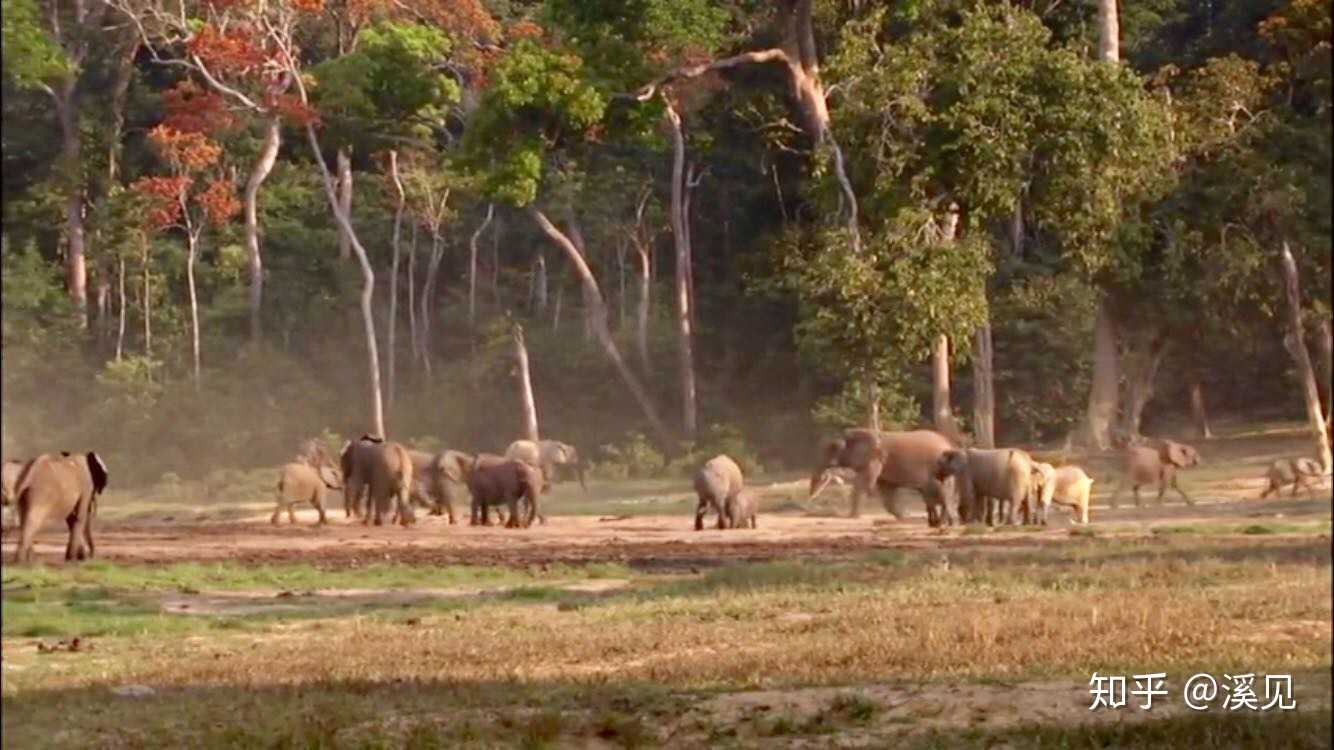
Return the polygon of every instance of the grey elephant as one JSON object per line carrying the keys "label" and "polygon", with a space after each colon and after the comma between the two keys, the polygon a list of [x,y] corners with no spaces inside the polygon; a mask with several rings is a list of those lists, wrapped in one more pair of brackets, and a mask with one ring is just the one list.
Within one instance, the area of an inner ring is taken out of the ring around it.
{"label": "grey elephant", "polygon": [[1323,474],[1320,464],[1311,458],[1302,457],[1294,459],[1286,458],[1277,459],[1271,463],[1266,472],[1267,487],[1259,496],[1262,500],[1272,493],[1278,494],[1284,486],[1292,485],[1290,496],[1295,497],[1299,489],[1304,485],[1310,489],[1316,489],[1311,480],[1319,482]]}
{"label": "grey elephant", "polygon": [[708,461],[697,470],[693,479],[693,485],[698,497],[694,526],[695,530],[702,530],[704,525],[704,517],[710,510],[718,514],[717,529],[727,528],[725,509],[728,502],[733,501],[744,488],[744,479],[741,470],[734,460],[725,455],[718,455]]}
{"label": "grey elephant", "polygon": [[411,502],[430,508],[430,515],[447,515],[449,524],[457,523],[454,507],[455,484],[464,485],[475,456],[455,450],[447,450],[434,454],[423,451],[408,450],[413,466],[413,479],[410,497]]}
{"label": "grey elephant", "polygon": [[1168,486],[1177,491],[1188,505],[1193,505],[1194,501],[1179,485],[1177,474],[1178,470],[1199,465],[1202,461],[1197,451],[1192,446],[1165,439],[1151,439],[1142,445],[1125,447],[1122,454],[1123,477],[1109,503],[1114,509],[1126,483],[1131,484],[1137,508],[1142,504],[1139,489],[1142,485],[1157,484],[1159,489],[1157,499],[1160,504]]}
{"label": "grey elephant", "polygon": [[582,488],[586,490],[585,465],[576,448],[569,444],[554,440],[544,440],[534,441],[521,439],[511,443],[505,451],[505,457],[522,461],[540,469],[549,485],[558,481],[558,470],[563,467],[573,468]]}
{"label": "grey elephant", "polygon": [[831,468],[850,468],[855,474],[850,516],[859,517],[861,498],[874,488],[878,491],[886,510],[902,521],[904,516],[895,500],[895,494],[900,487],[915,490],[922,495],[927,508],[929,525],[937,526],[944,522],[948,510],[944,488],[934,472],[939,456],[955,447],[942,433],[929,430],[882,432],[861,428],[846,429],[841,436],[826,442],[810,479],[809,493],[812,497],[828,482]]}
{"label": "grey elephant", "polygon": [[961,498],[960,506],[970,522],[985,520],[988,525],[995,525],[999,517],[1006,524],[1014,524],[1014,512],[1020,504],[1030,499],[1033,486],[1033,460],[1026,452],[1018,449],[968,449],[946,451],[937,461],[935,475],[940,478],[952,475],[957,481]]}
{"label": "grey elephant", "polygon": [[472,498],[472,524],[490,525],[489,509],[494,506],[506,505],[509,512],[505,527],[510,528],[529,527],[539,512],[539,499],[545,482],[540,469],[521,461],[491,454],[479,454],[475,459],[468,473],[468,485]]}
{"label": "grey elephant", "polygon": [[64,518],[70,533],[65,555],[66,560],[82,560],[92,558],[95,552],[92,524],[97,498],[106,488],[109,475],[105,464],[95,452],[78,455],[62,454],[42,454],[23,465],[14,488],[14,497],[19,513],[20,537],[16,550],[14,561],[20,563],[31,560],[34,536],[49,517]]}
{"label": "grey elephant", "polygon": [[724,504],[723,511],[727,528],[735,529],[740,528],[757,529],[758,499],[753,491],[747,489],[742,490],[726,500]]}
{"label": "grey elephant", "polygon": [[[390,516],[390,522],[407,526],[416,521],[408,497],[412,483],[413,465],[407,449],[398,442],[386,442],[380,438],[364,435],[356,441],[345,445],[340,457],[340,467],[343,477],[345,514],[351,516],[355,513],[367,525],[373,518],[375,526],[383,525],[386,516]],[[363,494],[367,495],[368,505],[363,515],[361,505]]]}

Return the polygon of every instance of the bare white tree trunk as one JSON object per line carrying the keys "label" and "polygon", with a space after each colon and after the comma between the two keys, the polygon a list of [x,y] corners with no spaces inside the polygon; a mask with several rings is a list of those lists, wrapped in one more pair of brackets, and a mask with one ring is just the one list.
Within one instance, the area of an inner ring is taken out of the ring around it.
{"label": "bare white tree trunk", "polygon": [[536,299],[535,313],[538,318],[545,315],[548,302],[548,280],[544,252],[539,247],[535,260],[534,271],[535,301]]}
{"label": "bare white tree trunk", "polygon": [[868,394],[868,424],[869,428],[877,432],[881,430],[880,407],[879,399],[880,397],[880,392],[878,383],[872,378],[868,378],[867,388]]}
{"label": "bare white tree trunk", "polygon": [[127,298],[125,287],[125,260],[123,254],[118,260],[118,298],[119,304],[118,327],[115,352],[115,358],[118,362],[122,360],[127,320],[126,302]]}
{"label": "bare white tree trunk", "polygon": [[1097,0],[1097,17],[1099,30],[1098,59],[1102,61],[1115,63],[1120,61],[1119,48],[1119,30],[1118,7],[1116,0]]}
{"label": "bare white tree trunk", "polygon": [[532,441],[539,441],[538,418],[534,395],[531,381],[528,355],[525,344],[522,326],[517,322],[512,322],[511,334],[514,345],[514,350],[522,411],[523,427],[523,438]]}
{"label": "bare white tree trunk", "polygon": [[1143,410],[1154,396],[1156,377],[1166,350],[1167,338],[1162,332],[1155,332],[1147,346],[1127,357],[1126,366],[1126,391],[1123,403],[1125,410],[1122,426],[1123,433],[1134,438],[1140,436]]}
{"label": "bare white tree trunk", "polygon": [[196,286],[194,271],[198,248],[198,233],[187,224],[187,244],[188,248],[186,271],[190,305],[192,349],[193,379],[195,390],[199,391],[201,387],[201,371],[200,330]]}
{"label": "bare white tree trunk", "polygon": [[553,306],[552,319],[552,332],[556,334],[559,330],[563,301],[564,284],[558,284],[556,293],[555,302]]}
{"label": "bare white tree trunk", "polygon": [[143,298],[141,307],[143,311],[144,339],[145,356],[151,357],[152,351],[151,308],[150,257],[150,245],[146,236],[141,235],[143,278]]}
{"label": "bare white tree trunk", "polygon": [[636,222],[634,231],[629,234],[639,259],[639,289],[636,319],[636,343],[642,370],[647,378],[651,373],[648,340],[652,282],[651,244],[646,235],[645,210],[651,193],[646,190],[642,195],[636,209]]}
{"label": "bare white tree trunk", "polygon": [[81,328],[88,328],[87,296],[86,292],[87,276],[85,253],[84,190],[81,174],[81,137],[77,97],[77,75],[69,75],[53,93],[60,127],[62,169],[67,170],[65,206],[66,226],[66,286],[74,307],[77,322]]}
{"label": "bare white tree trunk", "polygon": [[[957,427],[952,411],[950,394],[949,339],[942,333],[937,339],[933,348],[932,362],[933,382],[933,422],[937,430],[951,437],[957,435]],[[943,220],[940,231],[942,244],[947,246],[953,243],[957,236],[959,217],[959,209],[955,204],[951,204]]]}
{"label": "bare white tree trunk", "polygon": [[418,224],[414,221],[412,227],[412,234],[411,247],[408,262],[408,275],[407,282],[410,343],[413,363],[420,363],[420,337],[418,328],[416,300],[416,262],[418,251]]}
{"label": "bare white tree trunk", "polygon": [[420,346],[425,369],[428,374],[432,372],[430,335],[433,312],[436,281],[443,254],[442,238],[437,225],[432,227],[431,248],[431,257],[429,262],[421,300],[420,321],[420,329],[422,338]]}
{"label": "bare white tree trunk", "polygon": [[992,329],[989,321],[974,333],[972,358],[974,374],[974,434],[977,447],[987,449],[994,448],[995,444],[994,421],[995,409],[995,395],[994,390]]}
{"label": "bare white tree trunk", "polygon": [[392,409],[396,391],[396,363],[397,355],[396,340],[399,268],[401,241],[401,225],[406,202],[406,197],[398,169],[397,150],[389,150],[389,161],[391,177],[395,187],[397,196],[391,242],[392,250],[390,289],[390,306],[388,328],[388,365],[387,369],[388,403]]}
{"label": "bare white tree trunk", "polygon": [[[350,218],[353,194],[353,176],[350,156],[347,150],[343,148],[339,148],[336,153],[338,201],[339,209]],[[351,240],[347,234],[340,229],[338,242],[340,260],[347,260],[351,254]]]}
{"label": "bare white tree trunk", "polygon": [[686,438],[694,437],[697,421],[696,390],[693,351],[692,315],[690,305],[690,240],[686,223],[684,196],[685,189],[684,158],[685,148],[680,116],[669,103],[665,110],[673,144],[673,158],[671,196],[671,219],[676,259],[675,285],[678,344],[678,363],[681,393],[682,423]]}
{"label": "bare white tree trunk", "polygon": [[1324,318],[1319,323],[1315,338],[1319,366],[1318,370],[1319,376],[1318,382],[1321,392],[1324,414],[1328,417],[1334,404],[1334,400],[1331,396],[1331,379],[1334,375],[1334,331],[1328,318]]}
{"label": "bare white tree trunk", "polygon": [[1200,439],[1208,440],[1213,438],[1208,419],[1203,384],[1197,375],[1191,382],[1190,393],[1192,413],[1197,429],[1197,434]]}
{"label": "bare white tree trunk", "polygon": [[258,219],[258,192],[274,167],[281,143],[281,121],[275,116],[265,121],[265,137],[259,154],[253,166],[244,191],[244,230],[249,259],[249,285],[248,294],[250,337],[252,341],[258,341],[262,336],[261,319],[263,288],[263,268]]}
{"label": "bare white tree trunk", "polygon": [[476,313],[476,283],[478,248],[478,240],[493,219],[495,206],[492,202],[488,207],[484,221],[472,235],[470,243],[469,268],[469,292],[468,296],[469,324],[470,329],[475,329]]}
{"label": "bare white tree trunk", "polygon": [[624,361],[607,325],[607,313],[598,284],[584,258],[569,237],[564,234],[535,206],[529,206],[529,212],[541,230],[564,252],[574,268],[580,280],[586,308],[592,318],[593,329],[607,356],[636,400],[662,445],[670,445],[671,437],[641,383]]}
{"label": "bare white tree trunk", "polygon": [[1302,383],[1309,424],[1317,453],[1324,472],[1328,475],[1334,467],[1326,424],[1319,396],[1314,369],[1305,342],[1301,309],[1299,280],[1297,268],[1287,242],[1284,240],[1281,261],[1282,278],[1288,309],[1288,331],[1283,342],[1296,363]]}

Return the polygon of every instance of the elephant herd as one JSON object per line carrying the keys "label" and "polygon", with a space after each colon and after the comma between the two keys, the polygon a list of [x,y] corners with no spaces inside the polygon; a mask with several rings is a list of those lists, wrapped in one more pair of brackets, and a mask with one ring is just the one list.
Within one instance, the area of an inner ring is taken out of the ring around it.
{"label": "elephant herd", "polygon": [[[366,435],[345,444],[336,459],[317,440],[306,440],[296,458],[281,467],[271,522],[276,525],[284,513],[295,523],[295,505],[309,503],[318,513],[317,524],[326,524],[325,493],[342,490],[345,516],[367,523],[412,525],[417,506],[456,524],[455,503],[457,487],[466,487],[470,495],[470,524],[491,525],[491,510],[508,529],[546,522],[540,502],[561,469],[573,469],[584,488],[586,466],[574,446],[554,440],[515,440],[502,455],[445,450],[434,453],[410,449],[400,443]],[[809,483],[809,496],[817,496],[838,472],[854,475],[850,516],[859,517],[862,497],[875,491],[889,513],[903,520],[896,491],[909,488],[922,495],[931,527],[961,523],[1045,524],[1052,503],[1068,507],[1077,523],[1088,524],[1092,478],[1078,465],[1052,466],[1017,448],[983,449],[961,447],[933,430],[890,431],[850,428],[823,445]],[[93,516],[110,474],[97,453],[73,454],[60,451],[24,461],[4,461],[0,474],[0,502],[17,507],[20,533],[14,561],[30,561],[35,534],[49,518],[65,518],[69,533],[65,560],[82,560],[94,556]],[[702,531],[706,514],[717,513],[717,529],[756,528],[758,498],[746,486],[739,464],[724,454],[703,463],[692,479],[697,498],[694,528]],[[1179,484],[1178,472],[1202,463],[1195,448],[1172,440],[1152,438],[1122,449],[1123,478],[1110,501],[1113,509],[1128,483],[1139,507],[1141,486],[1157,486],[1159,503],[1169,487],[1190,504],[1194,502]],[[1324,475],[1316,461],[1301,459],[1278,459],[1268,467],[1263,498],[1291,484],[1293,492]]]}

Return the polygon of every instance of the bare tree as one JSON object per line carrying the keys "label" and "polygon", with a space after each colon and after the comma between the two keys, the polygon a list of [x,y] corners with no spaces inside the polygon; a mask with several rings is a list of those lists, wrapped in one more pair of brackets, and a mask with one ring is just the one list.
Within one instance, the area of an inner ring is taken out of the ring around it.
{"label": "bare tree", "polygon": [[118,325],[115,353],[115,360],[118,362],[122,360],[127,319],[126,304],[127,300],[125,286],[125,259],[122,254],[118,259],[118,300],[119,304]]}
{"label": "bare tree", "polygon": [[[352,168],[350,154],[346,148],[339,148],[336,153],[336,182],[340,209],[350,217],[354,189]],[[340,229],[338,236],[339,260],[347,260],[351,255],[351,241],[347,234]]]}
{"label": "bare tree", "polygon": [[639,261],[639,289],[636,319],[636,341],[641,367],[646,376],[651,372],[648,343],[649,314],[651,299],[652,240],[645,219],[645,210],[651,194],[650,189],[645,189],[637,203],[635,215],[636,219],[634,227],[629,231],[628,236],[636,251]]}
{"label": "bare tree", "polygon": [[995,444],[994,419],[995,411],[995,397],[993,371],[994,351],[992,341],[992,329],[989,321],[974,333],[972,356],[974,376],[974,420],[973,431],[977,447],[982,448],[993,448]]}
{"label": "bare tree", "polygon": [[586,261],[571,239],[557,228],[536,206],[529,206],[528,211],[543,233],[565,253],[580,280],[586,314],[590,316],[590,322],[594,333],[605,353],[639,405],[657,437],[664,446],[671,443],[671,437],[639,380],[626,364],[609,330],[606,307],[596,279]]}
{"label": "bare tree", "polygon": [[678,342],[678,360],[683,429],[687,437],[693,437],[696,431],[697,413],[690,287],[691,249],[687,225],[684,193],[686,188],[686,177],[684,173],[685,147],[680,115],[669,100],[665,109],[673,144],[673,157],[671,195],[671,221],[674,241],[676,266],[675,287]]}
{"label": "bare tree", "polygon": [[388,380],[388,403],[392,408],[396,390],[396,361],[397,357],[396,340],[399,269],[401,242],[401,229],[406,200],[406,195],[398,168],[398,155],[396,150],[389,150],[388,157],[390,176],[395,188],[396,200],[394,220],[391,242],[392,250],[390,289],[390,307],[387,338],[389,351],[387,372]]}
{"label": "bare tree", "polygon": [[476,285],[478,246],[479,238],[490,224],[494,215],[495,203],[490,203],[484,220],[471,237],[470,243],[469,266],[469,292],[468,297],[469,323],[470,329],[475,329],[476,313]]}
{"label": "bare tree", "polygon": [[516,321],[511,320],[511,334],[513,343],[523,423],[523,437],[528,440],[539,441],[538,418],[530,374],[528,354],[526,348],[522,326]]}
{"label": "bare tree", "polygon": [[1303,387],[1309,425],[1317,453],[1324,472],[1328,475],[1334,467],[1326,425],[1317,387],[1315,373],[1304,338],[1298,272],[1287,242],[1284,240],[1281,258],[1282,279],[1288,310],[1288,330],[1284,340],[1285,346],[1294,359]]}
{"label": "bare tree", "polygon": [[1190,396],[1193,418],[1197,428],[1197,434],[1200,439],[1212,439],[1212,434],[1208,420],[1203,383],[1197,374],[1192,380],[1190,386]]}
{"label": "bare tree", "polygon": [[1123,400],[1124,412],[1121,428],[1125,434],[1135,437],[1140,435],[1143,410],[1154,396],[1156,376],[1166,352],[1168,341],[1165,331],[1155,330],[1149,337],[1147,345],[1128,355],[1124,363],[1125,379],[1125,396]]}
{"label": "bare tree", "polygon": [[[933,378],[933,421],[936,429],[944,434],[953,436],[957,433],[957,425],[952,412],[950,393],[950,370],[949,361],[950,343],[946,334],[940,334],[937,339],[933,348],[932,366]],[[959,218],[959,207],[955,204],[951,203],[940,226],[940,238],[943,245],[950,246],[957,237]]]}

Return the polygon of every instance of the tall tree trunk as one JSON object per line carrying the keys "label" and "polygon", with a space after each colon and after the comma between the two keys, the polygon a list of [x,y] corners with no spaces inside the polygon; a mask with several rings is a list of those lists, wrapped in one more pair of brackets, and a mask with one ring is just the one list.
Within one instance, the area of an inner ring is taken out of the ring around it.
{"label": "tall tree trunk", "polygon": [[[365,250],[351,225],[349,212],[345,210],[336,193],[334,182],[324,161],[313,125],[307,124],[305,128],[312,155],[318,167],[327,199],[340,230],[347,237],[361,267],[363,280],[360,304],[366,343],[370,378],[369,382],[373,430],[383,438],[386,434],[382,394],[381,389],[378,347],[376,338],[372,304],[374,289],[374,273]],[[302,99],[306,101],[303,88]]]}
{"label": "tall tree trunk", "polygon": [[1200,439],[1207,440],[1213,437],[1209,424],[1202,380],[1197,374],[1191,381],[1190,390],[1190,395],[1193,419],[1196,425],[1197,435]]}
{"label": "tall tree trunk", "polygon": [[1007,225],[1007,231],[1011,252],[1015,258],[1019,258],[1023,256],[1024,238],[1025,233],[1022,200],[1017,200],[1013,211]]}
{"label": "tall tree trunk", "polygon": [[686,223],[685,208],[684,139],[679,115],[669,102],[665,110],[673,142],[673,151],[671,197],[671,220],[675,249],[675,286],[678,347],[678,361],[683,430],[688,439],[695,435],[697,422],[696,390],[689,285],[691,248]]}
{"label": "tall tree trunk", "polygon": [[1305,342],[1301,309],[1299,280],[1297,268],[1287,242],[1284,240],[1281,261],[1282,278],[1288,309],[1288,331],[1284,340],[1285,346],[1294,359],[1302,383],[1309,424],[1317,453],[1324,472],[1328,475],[1334,467],[1329,440],[1317,386],[1315,372]]}
{"label": "tall tree trunk", "polygon": [[[568,236],[581,256],[586,259],[588,255],[581,229],[571,210],[567,216]],[[591,320],[591,311],[585,300],[582,318],[582,331],[585,344],[591,342],[594,337]]]}
{"label": "tall tree trunk", "polygon": [[880,392],[878,383],[872,378],[868,378],[867,386],[868,396],[868,426],[870,429],[878,432],[881,428],[880,409]]}
{"label": "tall tree trunk", "polygon": [[500,235],[502,223],[497,219],[497,225],[492,234],[491,275],[491,286],[494,303],[497,309],[503,308],[502,300],[498,282],[499,270],[499,253]]}
{"label": "tall tree trunk", "polygon": [[559,329],[563,300],[563,294],[564,288],[563,284],[558,284],[556,292],[555,302],[553,306],[552,321],[552,332],[557,333]]}
{"label": "tall tree trunk", "polygon": [[250,337],[252,341],[259,341],[262,335],[261,317],[263,290],[263,268],[258,219],[258,194],[261,186],[271,172],[276,162],[281,140],[281,121],[275,116],[265,121],[265,136],[261,149],[248,178],[244,193],[244,222],[245,238],[249,259],[249,285],[248,294]]}
{"label": "tall tree trunk", "polygon": [[432,233],[431,243],[432,249],[421,300],[420,320],[420,328],[422,337],[421,348],[425,369],[428,374],[432,372],[431,351],[431,324],[433,316],[435,289],[439,268],[443,255],[443,244],[438,225],[432,227]]}
{"label": "tall tree trunk", "polygon": [[1325,416],[1329,417],[1334,403],[1331,398],[1331,379],[1334,375],[1334,333],[1329,319],[1322,319],[1319,323],[1315,338],[1319,366],[1318,371],[1318,383],[1321,393]]}
{"label": "tall tree trunk", "polygon": [[544,251],[539,248],[535,259],[534,275],[535,297],[536,301],[535,312],[537,317],[545,317],[548,300],[548,281]]}
{"label": "tall tree trunk", "polygon": [[1117,346],[1117,332],[1110,308],[1110,301],[1105,297],[1099,302],[1094,331],[1094,366],[1086,417],[1084,441],[1088,447],[1104,450],[1110,446],[1110,432],[1118,411],[1119,369]]}
{"label": "tall tree trunk", "polygon": [[974,376],[974,434],[977,447],[989,449],[995,447],[995,400],[993,370],[994,351],[992,341],[992,329],[989,320],[974,333],[972,357]]}
{"label": "tall tree trunk", "polygon": [[472,235],[470,242],[469,269],[468,277],[469,281],[468,306],[469,324],[470,330],[475,330],[476,322],[476,282],[478,247],[479,238],[493,220],[495,204],[490,202],[484,221]]}
{"label": "tall tree trunk", "polygon": [[126,105],[129,87],[133,77],[134,67],[133,62],[140,45],[139,37],[131,30],[126,35],[126,41],[117,60],[116,72],[113,80],[111,94],[111,131],[109,135],[108,156],[108,173],[109,183],[114,185],[118,181],[120,173],[120,158],[123,148],[122,140],[124,129]]}
{"label": "tall tree trunk", "polygon": [[86,287],[87,281],[84,215],[84,190],[82,177],[80,117],[77,96],[77,75],[72,75],[59,84],[59,90],[53,92],[60,127],[62,155],[61,164],[66,189],[65,204],[66,226],[66,284],[75,312],[78,326],[87,329],[88,317]]}
{"label": "tall tree trunk", "polygon": [[193,381],[196,392],[200,391],[202,383],[201,370],[200,337],[200,329],[196,285],[194,269],[198,251],[198,233],[187,226],[187,258],[186,271],[190,305],[191,327]]}
{"label": "tall tree trunk", "polygon": [[118,299],[119,305],[118,326],[115,353],[115,360],[118,362],[122,360],[127,319],[126,303],[127,299],[125,287],[125,260],[123,255],[118,258]]}
{"label": "tall tree trunk", "polygon": [[412,234],[411,247],[408,262],[408,277],[407,281],[408,297],[409,328],[412,359],[414,363],[420,363],[420,351],[419,344],[420,340],[416,310],[416,261],[418,250],[418,224],[414,221],[412,227]]}
{"label": "tall tree trunk", "polygon": [[636,400],[661,444],[665,446],[671,444],[671,437],[639,380],[626,364],[609,330],[605,305],[597,282],[585,260],[568,236],[563,233],[535,206],[530,206],[528,210],[541,230],[567,255],[580,280],[586,309],[591,317],[594,331],[608,358]]}
{"label": "tall tree trunk", "polygon": [[388,406],[392,409],[396,391],[396,361],[397,357],[396,338],[400,250],[401,244],[401,228],[406,199],[405,193],[398,170],[397,150],[390,150],[388,154],[391,177],[395,187],[397,199],[391,240],[392,252],[390,288],[390,306],[387,339],[388,356],[387,383]]}
{"label": "tall tree trunk", "polygon": [[525,344],[522,326],[517,322],[512,322],[511,332],[514,346],[520,401],[522,409],[523,429],[523,438],[532,441],[539,441],[538,419],[534,395],[531,381],[528,355]]}
{"label": "tall tree trunk", "polygon": [[682,224],[686,241],[686,282],[689,305],[690,323],[692,331],[697,328],[697,311],[694,280],[693,241],[691,214],[693,203],[693,192],[702,180],[702,175],[696,175],[693,163],[688,167],[685,178],[682,205]]}
{"label": "tall tree trunk", "polygon": [[[941,334],[937,339],[933,348],[933,422],[936,430],[954,438],[957,434],[957,426],[952,411],[950,393],[949,341],[947,335]],[[942,245],[949,246],[954,242],[958,233],[959,211],[958,206],[952,203],[943,220],[940,231]]]}
{"label": "tall tree trunk", "polygon": [[[353,176],[350,155],[345,148],[339,148],[336,153],[338,200],[340,210],[350,219],[353,194]],[[351,241],[347,233],[340,229],[338,243],[340,260],[345,260],[349,258],[351,253]]]}
{"label": "tall tree trunk", "polygon": [[626,325],[627,308],[626,303],[626,284],[625,261],[627,251],[626,242],[623,238],[617,244],[616,252],[618,276],[618,294],[617,298],[618,315],[617,332],[623,331]]}
{"label": "tall tree trunk", "polygon": [[99,267],[96,274],[95,299],[96,320],[95,324],[96,334],[99,340],[105,337],[109,323],[110,295],[110,282],[109,275]]}
{"label": "tall tree trunk", "polygon": [[144,333],[144,349],[146,357],[151,357],[152,353],[151,308],[150,259],[150,245],[146,235],[141,235],[143,278],[143,298],[142,302]]}
{"label": "tall tree trunk", "polygon": [[[1105,294],[1099,303],[1094,332],[1094,365],[1083,436],[1086,446],[1102,450],[1110,445],[1110,431],[1118,413],[1119,375],[1117,327],[1110,308],[1110,301]],[[1117,0],[1098,0],[1098,25],[1099,31],[1098,60],[1111,64],[1119,64],[1119,30]]]}
{"label": "tall tree trunk", "polygon": [[649,314],[651,294],[651,260],[648,247],[641,243],[637,242],[635,247],[639,260],[639,292],[637,301],[636,324],[636,341],[638,353],[642,369],[647,377],[651,371],[648,342],[649,336]]}
{"label": "tall tree trunk", "polygon": [[1154,396],[1156,376],[1165,353],[1167,338],[1163,332],[1155,332],[1147,347],[1128,356],[1126,370],[1126,391],[1123,403],[1125,410],[1122,425],[1123,434],[1139,438],[1144,408]]}

